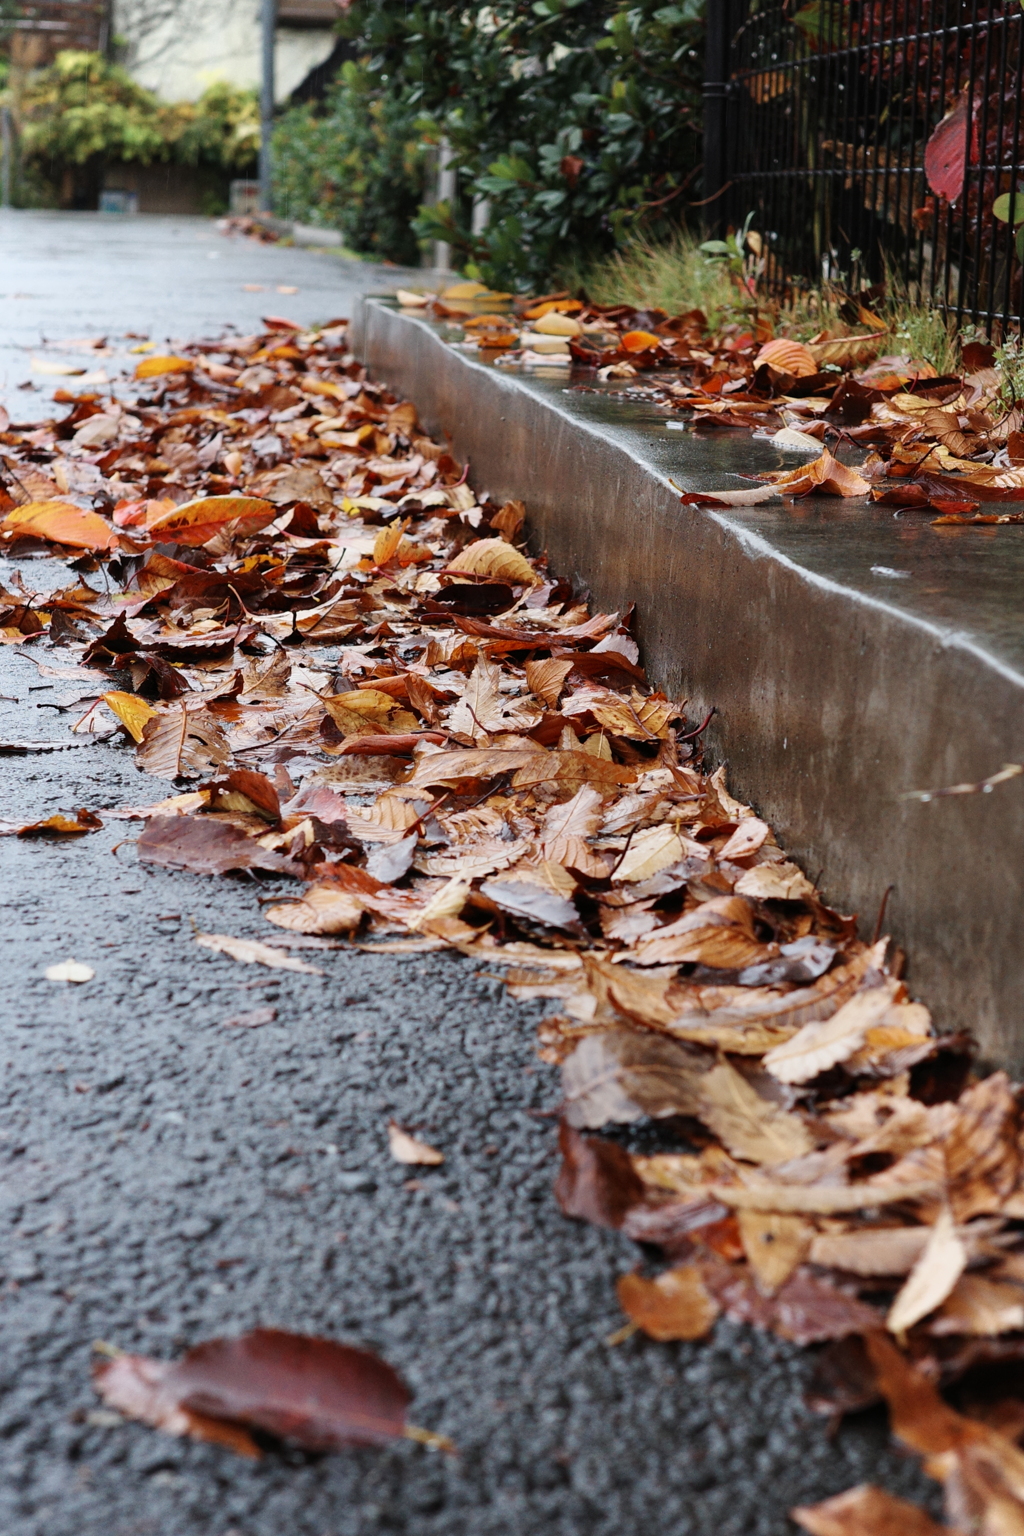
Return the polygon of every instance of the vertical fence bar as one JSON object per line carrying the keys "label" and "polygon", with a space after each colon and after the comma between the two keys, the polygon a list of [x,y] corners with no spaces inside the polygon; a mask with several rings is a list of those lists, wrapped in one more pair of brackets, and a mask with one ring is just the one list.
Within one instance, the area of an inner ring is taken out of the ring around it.
{"label": "vertical fence bar", "polygon": [[[871,6],[871,19],[865,63],[869,82],[866,100],[873,100],[869,122],[874,124],[874,135],[868,139],[868,123],[865,127],[865,146],[864,183],[866,191],[867,227],[872,253],[877,239],[879,246],[879,259],[884,262],[884,248],[880,237],[882,222],[879,216],[879,183],[882,167],[881,121],[885,97],[883,93],[883,34],[884,18],[882,6]],[[877,17],[877,38],[875,34],[874,17]],[[873,159],[873,166],[868,165],[869,153]]]}
{"label": "vertical fence bar", "polygon": [[730,16],[731,6],[728,0],[715,0],[708,8],[706,30],[705,76],[703,93],[704,171],[703,211],[705,231],[709,238],[720,238],[725,230],[723,197],[728,179],[726,134],[727,124],[727,84],[729,69]]}
{"label": "vertical fence bar", "polygon": [[[904,10],[902,24],[897,20],[895,30],[902,33],[903,40],[900,46],[900,67],[898,97],[899,103],[899,113],[893,140],[896,156],[895,181],[895,224],[904,241],[905,251],[909,250],[912,238],[911,209],[911,176],[904,177],[904,172],[912,163],[912,149],[908,150],[905,131],[908,87],[909,55],[909,18]],[[904,284],[906,285],[906,255],[903,256]],[[890,270],[895,270],[895,263],[890,261]],[[895,70],[895,46],[894,42],[893,66]]]}
{"label": "vertical fence bar", "polygon": [[[1007,55],[1009,20],[1005,14],[1000,29],[1000,47],[998,69],[998,105],[996,121],[993,166],[993,198],[998,197],[1002,190],[1003,172],[1003,152],[1006,112]],[[990,237],[988,241],[987,328],[990,339],[993,334],[996,321],[999,317],[996,305],[996,292],[998,279],[997,234],[996,222],[993,217],[990,226]]]}
{"label": "vertical fence bar", "polygon": [[[907,243],[903,268],[903,282],[908,295],[912,292],[912,274],[916,268],[917,275],[916,294],[919,302],[923,294],[924,229],[915,223],[914,215],[918,204],[919,172],[917,167],[919,136],[918,131],[922,44],[921,40],[923,0],[916,0],[913,58],[913,74],[910,88],[911,110],[908,137],[908,152],[910,160],[907,195],[909,213]],[[923,206],[924,191],[922,187],[920,194]],[[927,124],[927,105],[923,122]]]}
{"label": "vertical fence bar", "polygon": [[260,141],[259,172],[260,191],[259,200],[260,212],[272,212],[272,136],[275,101],[275,54],[277,11],[277,0],[262,0],[261,20],[262,64],[260,107],[261,137]]}
{"label": "vertical fence bar", "polygon": [[[986,182],[988,166],[988,132],[991,78],[992,19],[987,17],[984,24],[985,42],[977,115],[980,120],[980,127],[976,136],[978,141],[977,200],[974,222],[970,293],[973,301],[968,307],[975,323],[983,316],[982,261],[982,236],[985,220]],[[967,179],[972,177],[975,107],[973,90],[970,101],[968,132]],[[970,213],[970,194],[965,192],[963,215],[966,230]],[[972,45],[977,48],[978,32],[976,27]],[[991,317],[985,329],[991,333]]]}
{"label": "vertical fence bar", "polygon": [[[1024,88],[1024,19],[1018,13],[1013,19],[1016,24],[1016,51],[1009,54],[1014,61],[1011,67],[1015,84],[1013,122],[1011,141],[1012,146],[1008,171],[1008,189],[1012,195],[1017,193],[1020,163],[1020,143],[1022,92]],[[1013,271],[1015,252],[1015,241],[1012,220],[1007,227],[1005,239],[1006,251],[1006,269],[1003,305],[1003,335],[1011,320],[1013,301]]]}
{"label": "vertical fence bar", "polygon": [[[935,73],[935,58],[938,47],[940,64],[940,83],[944,78],[941,45],[937,45],[936,40],[932,37],[929,41],[924,97],[925,102],[922,140],[922,163],[927,142],[936,120],[941,114],[941,101],[938,113],[933,114],[932,107]],[[928,303],[934,304],[936,293],[939,246],[940,211],[937,199],[933,199],[934,210],[931,222],[931,233],[932,247],[928,289]],[[936,0],[932,0],[932,17],[933,21]],[[945,30],[945,12],[943,8],[942,26]],[[924,243],[924,232],[922,228],[922,252]]]}

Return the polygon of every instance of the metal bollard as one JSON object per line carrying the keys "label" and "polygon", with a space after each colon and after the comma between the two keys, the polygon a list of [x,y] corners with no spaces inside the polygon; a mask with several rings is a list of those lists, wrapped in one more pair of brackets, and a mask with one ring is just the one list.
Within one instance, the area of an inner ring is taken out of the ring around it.
{"label": "metal bollard", "polygon": [[0,110],[0,208],[10,208],[12,203],[13,155],[13,126],[10,108],[4,105]]}
{"label": "metal bollard", "polygon": [[[446,137],[440,140],[438,160],[437,200],[453,205],[457,190],[457,173],[453,163],[449,142]],[[451,245],[445,241],[436,241],[434,248],[434,265],[441,272],[451,271]]]}

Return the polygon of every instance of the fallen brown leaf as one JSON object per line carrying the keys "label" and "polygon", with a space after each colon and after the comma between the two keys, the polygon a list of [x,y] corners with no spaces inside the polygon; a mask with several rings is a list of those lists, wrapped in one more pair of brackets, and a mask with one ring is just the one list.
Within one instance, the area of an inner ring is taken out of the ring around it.
{"label": "fallen brown leaf", "polygon": [[706,1336],[718,1316],[719,1308],[705,1287],[698,1268],[691,1265],[667,1270],[653,1279],[647,1279],[636,1273],[624,1275],[616,1282],[620,1304],[630,1319],[652,1338],[662,1341],[699,1339]]}
{"label": "fallen brown leaf", "polygon": [[625,1150],[616,1143],[595,1137],[585,1137],[564,1123],[559,1132],[559,1145],[563,1160],[554,1191],[557,1202],[566,1215],[614,1229],[620,1228],[628,1212],[646,1201],[645,1187]]}
{"label": "fallen brown leaf", "polygon": [[382,1445],[403,1435],[410,1392],[391,1367],[373,1354],[325,1339],[260,1328],[236,1338],[211,1340],[188,1351],[178,1362],[167,1362],[127,1353],[95,1365],[92,1380],[105,1404],[171,1434],[218,1442],[244,1455],[257,1458],[261,1451],[246,1430],[253,1428],[318,1452],[356,1445]]}
{"label": "fallen brown leaf", "polygon": [[805,496],[816,492],[849,498],[868,495],[871,484],[855,471],[840,463],[826,449],[820,457],[809,464],[793,470],[767,473],[759,477],[774,484],[776,489],[792,496]]}

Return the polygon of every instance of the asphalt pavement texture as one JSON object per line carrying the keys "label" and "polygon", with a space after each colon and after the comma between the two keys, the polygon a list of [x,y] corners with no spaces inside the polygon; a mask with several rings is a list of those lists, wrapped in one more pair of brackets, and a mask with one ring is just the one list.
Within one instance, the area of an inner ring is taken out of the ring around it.
{"label": "asphalt pavement texture", "polygon": [[[458,956],[299,951],[323,976],[264,971],[197,947],[193,928],[266,940],[257,884],[140,867],[132,845],[139,823],[108,821],[103,831],[72,842],[0,841],[2,977],[0,1131],[0,1530],[8,1536],[567,1536],[784,1536],[788,1510],[869,1479],[934,1507],[934,1486],[892,1444],[880,1413],[849,1419],[834,1438],[801,1401],[814,1353],[722,1321],[708,1343],[605,1342],[622,1321],[613,1287],[640,1255],[624,1237],[563,1218],[555,1202],[557,1075],[535,1057],[535,1024],[544,1006],[516,1004],[480,966]],[[251,329],[268,309],[306,322],[346,314],[359,290],[381,291],[396,274],[334,256],[224,238],[208,220],[33,213],[0,215],[0,392],[18,421],[47,415],[54,383],[29,372],[43,340],[140,331],[156,339]],[[105,1412],[89,1385],[94,1340],[161,1357],[262,1324],[324,1335],[379,1351],[413,1389],[412,1421],[453,1439],[457,1457],[410,1443],[321,1457],[284,1450],[252,1464],[220,1448],[175,1439]],[[27,820],[82,806],[98,811],[162,798],[168,786],[142,775],[123,744],[68,745],[76,685],[38,670],[67,659],[45,645],[0,649],[0,740],[52,739],[59,751],[0,759],[0,816]],[[392,1117],[444,1151],[443,1167],[411,1170],[390,1159],[385,1124]],[[95,968],[95,980],[78,987],[46,981],[46,967],[71,956]],[[23,562],[26,585],[46,589],[63,574],[54,561]],[[277,1018],[252,1028],[228,1021],[272,1006]]]}

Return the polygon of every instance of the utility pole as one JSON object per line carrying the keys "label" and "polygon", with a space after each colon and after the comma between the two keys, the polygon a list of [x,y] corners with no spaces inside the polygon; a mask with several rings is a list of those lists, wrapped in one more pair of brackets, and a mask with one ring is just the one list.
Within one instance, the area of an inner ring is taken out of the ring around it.
{"label": "utility pole", "polygon": [[261,133],[259,167],[260,194],[259,201],[260,211],[268,213],[272,211],[272,153],[271,146],[275,101],[275,52],[277,9],[276,0],[262,0],[262,69],[261,92]]}

